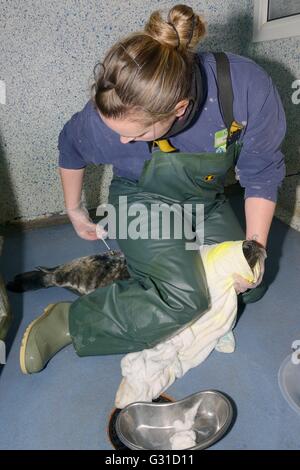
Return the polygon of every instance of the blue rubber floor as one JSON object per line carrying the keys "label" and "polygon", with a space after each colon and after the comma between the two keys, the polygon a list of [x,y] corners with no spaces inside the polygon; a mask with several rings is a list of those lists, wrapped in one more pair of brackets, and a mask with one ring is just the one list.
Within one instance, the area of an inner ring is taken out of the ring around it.
{"label": "blue rubber floor", "polygon": [[[275,218],[270,232],[265,278],[270,287],[262,300],[256,303],[247,305],[241,314],[235,330],[237,347],[233,354],[212,353],[204,363],[190,371],[165,392],[177,400],[201,390],[216,389],[226,393],[233,401],[236,414],[234,423],[229,433],[210,449],[300,449],[300,415],[291,409],[282,396],[278,386],[277,375],[281,363],[290,352],[293,340],[300,338],[300,234]],[[113,449],[107,435],[107,424],[114,405],[114,398],[121,379],[120,366],[121,355],[79,358],[71,345],[59,352],[41,373],[28,376],[22,375],[19,366],[19,348],[22,335],[28,323],[43,311],[44,307],[53,302],[76,299],[75,295],[63,289],[53,288],[18,295],[9,293],[9,297],[14,315],[14,322],[7,339],[8,356],[6,365],[0,369],[0,449]],[[92,242],[84,241],[77,236],[69,224],[52,227],[11,234],[5,241],[1,271],[7,281],[20,272],[31,269],[38,265],[53,266],[74,258],[106,250],[101,241]],[[232,198],[233,207],[242,220],[242,201],[240,195]],[[116,242],[110,241],[111,247],[117,247]]]}

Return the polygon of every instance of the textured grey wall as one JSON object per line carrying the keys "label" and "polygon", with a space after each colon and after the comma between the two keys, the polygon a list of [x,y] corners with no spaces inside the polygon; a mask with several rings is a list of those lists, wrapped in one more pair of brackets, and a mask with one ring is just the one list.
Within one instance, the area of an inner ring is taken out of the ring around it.
{"label": "textured grey wall", "polygon": [[[57,170],[57,137],[64,124],[74,112],[81,110],[88,98],[94,64],[104,57],[105,52],[117,39],[131,32],[142,28],[144,22],[155,8],[169,8],[180,2],[176,1],[102,0],[0,0],[1,19],[0,28],[0,80],[6,81],[7,97],[6,105],[0,105],[0,222],[22,217],[28,219],[47,214],[62,212],[64,208],[62,191]],[[222,50],[235,52],[253,58],[267,69],[278,86],[288,115],[289,130],[284,149],[287,155],[288,172],[292,174],[299,172],[299,106],[291,103],[292,83],[296,78],[300,78],[299,55],[299,38],[291,38],[255,44],[251,44],[253,9],[253,0],[191,1],[184,2],[205,15],[209,28],[209,35],[201,45],[201,50]],[[88,168],[86,183],[86,197],[89,207],[95,207],[100,201],[105,200],[111,175],[111,166]],[[291,176],[287,188],[292,188],[288,198],[281,197],[290,210],[295,200],[295,189],[298,176]]]}

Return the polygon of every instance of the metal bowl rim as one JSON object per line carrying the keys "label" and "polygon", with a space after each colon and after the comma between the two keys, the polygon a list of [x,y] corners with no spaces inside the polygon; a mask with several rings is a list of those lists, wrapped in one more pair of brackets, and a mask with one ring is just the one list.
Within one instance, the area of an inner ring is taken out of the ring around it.
{"label": "metal bowl rim", "polygon": [[233,410],[232,405],[229,399],[221,392],[217,390],[210,389],[198,392],[197,392],[182,399],[174,402],[164,403],[156,403],[140,401],[131,403],[122,409],[117,417],[116,422],[116,431],[118,436],[123,443],[124,444],[131,449],[136,450],[154,450],[152,449],[146,449],[138,445],[132,444],[123,434],[120,429],[120,425],[121,415],[130,408],[140,404],[152,406],[155,404],[155,406],[163,407],[181,403],[195,396],[205,394],[212,394],[221,396],[225,402],[227,406],[228,410],[228,416],[225,422],[221,428],[217,432],[217,433],[203,441],[201,444],[188,448],[183,450],[199,450],[207,448],[220,439],[225,433],[229,427],[232,421],[233,415]]}

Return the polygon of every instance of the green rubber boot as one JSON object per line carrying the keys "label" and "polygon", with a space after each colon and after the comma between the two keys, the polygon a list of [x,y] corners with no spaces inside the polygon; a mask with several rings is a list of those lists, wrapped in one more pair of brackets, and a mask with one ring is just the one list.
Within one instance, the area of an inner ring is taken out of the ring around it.
{"label": "green rubber boot", "polygon": [[72,302],[61,302],[54,304],[49,304],[45,309],[43,314],[32,322],[27,328],[22,339],[20,354],[20,363],[21,369],[24,374],[29,374],[38,372],[42,370],[46,364],[58,351],[72,342],[69,330],[69,309]]}

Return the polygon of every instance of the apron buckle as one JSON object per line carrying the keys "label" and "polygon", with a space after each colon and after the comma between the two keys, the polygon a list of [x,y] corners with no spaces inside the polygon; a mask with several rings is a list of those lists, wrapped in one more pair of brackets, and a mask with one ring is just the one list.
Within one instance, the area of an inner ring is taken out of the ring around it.
{"label": "apron buckle", "polygon": [[243,125],[234,120],[231,125],[230,128],[227,140],[227,146],[234,142],[238,140],[244,127]]}
{"label": "apron buckle", "polygon": [[211,181],[215,179],[215,175],[206,175],[204,178],[205,181]]}

